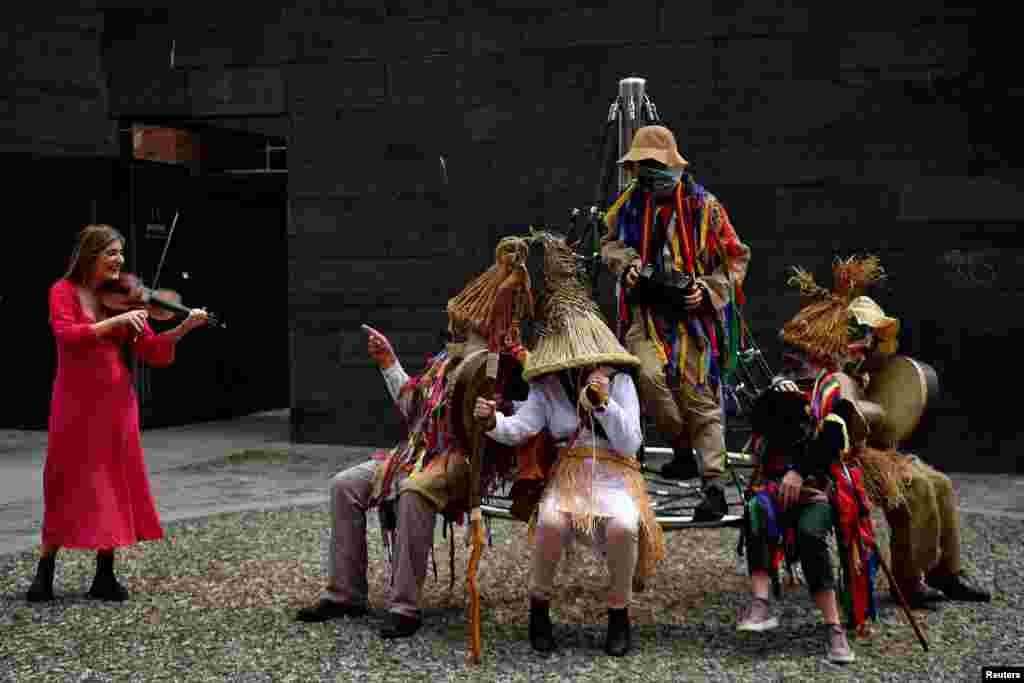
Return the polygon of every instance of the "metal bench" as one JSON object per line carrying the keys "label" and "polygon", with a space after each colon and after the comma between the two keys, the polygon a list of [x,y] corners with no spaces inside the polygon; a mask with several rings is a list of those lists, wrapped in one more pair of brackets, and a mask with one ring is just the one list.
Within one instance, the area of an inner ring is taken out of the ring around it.
{"label": "metal bench", "polygon": [[[658,520],[665,531],[695,528],[739,528],[743,519],[743,495],[752,465],[749,454],[738,452],[728,452],[727,463],[727,473],[735,485],[727,488],[726,495],[729,511],[723,519],[713,522],[693,522],[693,510],[700,500],[700,486],[698,480],[674,480],[662,478],[658,472],[644,464],[641,468],[648,485],[648,492]],[[511,500],[508,496],[510,486],[506,486],[489,496],[483,497],[481,507],[482,513],[488,523],[493,519],[518,521],[510,512]],[[669,447],[645,447],[646,455],[665,456],[673,453]]]}

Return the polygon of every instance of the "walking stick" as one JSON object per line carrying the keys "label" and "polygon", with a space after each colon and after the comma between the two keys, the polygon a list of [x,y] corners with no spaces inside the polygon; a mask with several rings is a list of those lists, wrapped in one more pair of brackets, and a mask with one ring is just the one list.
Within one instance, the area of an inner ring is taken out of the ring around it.
{"label": "walking stick", "polygon": [[[478,421],[475,431],[474,448],[470,468],[470,488],[469,495],[470,517],[470,532],[472,547],[467,574],[467,585],[470,598],[469,619],[469,655],[473,664],[479,664],[481,660],[480,597],[476,580],[479,563],[485,539],[482,521],[481,502],[481,484],[482,464],[485,448],[485,430],[483,424]],[[488,351],[486,365],[486,381],[480,396],[493,401],[499,362],[497,348],[492,338]]]}
{"label": "walking stick", "polygon": [[[873,550],[878,557],[878,561],[888,579],[891,590],[895,593],[900,604],[906,616],[925,652],[929,650],[928,642],[920,628],[910,609],[907,601],[903,595],[888,566],[882,557],[876,542],[872,539]],[[865,513],[866,507],[847,467],[844,462],[843,471],[853,490],[857,500],[859,513]]]}

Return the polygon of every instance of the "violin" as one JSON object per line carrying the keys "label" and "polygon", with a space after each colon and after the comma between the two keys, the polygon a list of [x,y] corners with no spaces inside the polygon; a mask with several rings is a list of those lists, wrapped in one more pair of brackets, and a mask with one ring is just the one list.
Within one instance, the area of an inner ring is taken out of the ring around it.
{"label": "violin", "polygon": [[[100,303],[109,311],[117,313],[133,310],[146,310],[149,317],[161,321],[168,321],[180,317],[189,317],[191,309],[183,305],[181,295],[174,290],[166,289],[154,290],[146,287],[138,277],[131,273],[121,272],[117,279],[104,281],[100,286],[99,291]],[[207,313],[207,323],[212,326],[226,327],[226,325],[213,314]]]}

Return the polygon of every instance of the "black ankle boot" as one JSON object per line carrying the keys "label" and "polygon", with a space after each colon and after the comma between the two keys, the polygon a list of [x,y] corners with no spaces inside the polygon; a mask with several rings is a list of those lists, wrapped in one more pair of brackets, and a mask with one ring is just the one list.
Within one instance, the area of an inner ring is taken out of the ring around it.
{"label": "black ankle boot", "polygon": [[27,593],[26,598],[28,602],[41,602],[54,600],[53,587],[53,581],[55,569],[55,554],[52,554],[39,560],[35,577]]}
{"label": "black ankle boot", "polygon": [[529,626],[529,639],[534,650],[543,653],[547,653],[556,649],[552,631],[553,629],[549,613],[549,601],[531,598],[530,603]]}
{"label": "black ankle boot", "polygon": [[96,572],[92,586],[88,594],[90,598],[112,601],[123,601],[128,599],[129,593],[117,580],[113,571],[113,563],[114,557],[113,552],[107,553],[99,552],[97,556]]}
{"label": "black ankle boot", "polygon": [[605,649],[606,653],[612,656],[623,656],[628,652],[631,646],[631,631],[627,608],[621,609],[608,609],[608,628]]}

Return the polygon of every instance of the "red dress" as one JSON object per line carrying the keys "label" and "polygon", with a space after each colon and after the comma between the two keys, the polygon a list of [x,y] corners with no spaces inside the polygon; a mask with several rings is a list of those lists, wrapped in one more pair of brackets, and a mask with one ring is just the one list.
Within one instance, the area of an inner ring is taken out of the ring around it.
{"label": "red dress", "polygon": [[105,338],[99,338],[91,328],[95,321],[83,308],[75,284],[63,278],[50,287],[49,314],[57,345],[57,368],[51,402],[47,456],[44,468],[44,498],[43,543],[72,548],[106,549],[164,537],[151,493],[141,445],[138,404],[132,377],[125,355],[125,347],[150,366],[168,366],[174,359],[175,343],[155,333],[147,326],[134,342],[129,328],[120,328]]}

